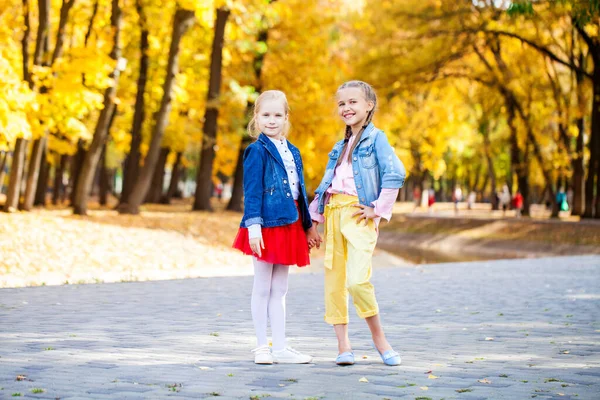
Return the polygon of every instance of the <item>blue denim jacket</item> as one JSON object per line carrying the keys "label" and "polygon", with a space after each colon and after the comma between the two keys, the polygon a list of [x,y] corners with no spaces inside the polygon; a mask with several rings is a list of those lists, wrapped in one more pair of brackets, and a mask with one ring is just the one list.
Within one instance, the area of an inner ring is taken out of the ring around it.
{"label": "blue denim jacket", "polygon": [[[257,141],[249,145],[244,154],[244,214],[240,226],[246,228],[254,224],[259,224],[265,227],[273,227],[291,224],[298,220],[298,210],[293,199],[287,173],[282,159],[276,147],[267,136],[261,133]],[[294,158],[300,185],[300,195],[298,199],[299,208],[303,226],[306,231],[313,225],[310,217],[303,173],[303,165],[299,150],[288,141],[288,146]]]}
{"label": "blue denim jacket", "polygon": [[[352,162],[354,177],[360,204],[371,207],[373,202],[377,200],[383,188],[397,189],[403,186],[406,174],[404,166],[397,156],[388,141],[385,133],[370,123],[363,133],[358,144],[353,151]],[[323,178],[315,193],[318,197],[318,212],[323,215],[326,201],[325,191],[331,186],[337,161],[341,154],[345,140],[341,140],[334,145],[333,149],[329,154],[329,158]]]}

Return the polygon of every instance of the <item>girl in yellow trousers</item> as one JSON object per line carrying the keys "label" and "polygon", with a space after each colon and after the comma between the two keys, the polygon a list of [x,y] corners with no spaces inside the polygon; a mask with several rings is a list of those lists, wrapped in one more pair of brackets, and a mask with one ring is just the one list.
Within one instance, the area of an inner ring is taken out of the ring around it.
{"label": "girl in yellow trousers", "polygon": [[345,138],[334,145],[330,153],[325,173],[309,208],[314,225],[325,222],[325,321],[333,325],[338,341],[338,356],[335,362],[339,365],[354,365],[354,356],[348,335],[348,294],[351,295],[358,315],[366,321],[371,331],[374,345],[386,365],[399,365],[401,361],[400,355],[392,348],[385,336],[381,323],[374,288],[370,281],[372,273],[372,257],[378,237],[378,225],[381,218],[390,219],[395,201],[405,179],[405,168],[390,145],[385,134],[373,125],[372,120],[377,104],[376,94],[370,85],[361,81],[349,81],[340,86],[337,92],[338,114],[346,125]]}

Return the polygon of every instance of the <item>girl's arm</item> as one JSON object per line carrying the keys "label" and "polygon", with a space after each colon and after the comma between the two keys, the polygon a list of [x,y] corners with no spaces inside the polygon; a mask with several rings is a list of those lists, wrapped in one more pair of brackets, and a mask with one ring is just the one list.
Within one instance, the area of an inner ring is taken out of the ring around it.
{"label": "girl's arm", "polygon": [[263,181],[264,161],[262,156],[255,146],[251,145],[246,150],[244,154],[244,161],[243,165],[244,171],[244,211],[246,218],[244,227],[248,228],[252,225],[258,224],[260,226],[264,223],[261,214],[264,186]]}
{"label": "girl's arm", "polygon": [[381,180],[382,189],[400,189],[404,184],[406,173],[404,165],[397,156],[388,141],[384,132],[379,131],[375,139],[374,145],[378,163],[382,174],[382,182]]}
{"label": "girl's arm", "polygon": [[309,206],[309,211],[311,218],[314,222],[320,223],[324,223],[324,217],[323,215],[318,213],[319,197],[318,193],[312,201]]}
{"label": "girl's arm", "polygon": [[390,220],[392,215],[393,207],[398,196],[399,189],[384,188],[381,192],[379,198],[375,201],[371,203],[374,207],[374,211],[377,216],[384,218],[388,221]]}

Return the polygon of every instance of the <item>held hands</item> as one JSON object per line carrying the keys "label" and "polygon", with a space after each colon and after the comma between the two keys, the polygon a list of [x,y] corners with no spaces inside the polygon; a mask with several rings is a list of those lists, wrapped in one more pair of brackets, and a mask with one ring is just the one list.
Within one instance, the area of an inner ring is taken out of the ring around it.
{"label": "held hands", "polygon": [[264,249],[265,248],[264,243],[262,236],[260,237],[254,238],[250,238],[249,240],[249,244],[251,249],[253,253],[260,257],[262,256],[262,249]]}
{"label": "held hands", "polygon": [[357,221],[356,223],[359,224],[363,219],[365,220],[365,224],[363,225],[367,226],[370,219],[371,220],[372,220],[377,217],[377,213],[375,215],[374,208],[366,206],[359,204],[355,204],[352,206],[361,209],[352,215],[352,217],[358,216]]}
{"label": "held hands", "polygon": [[315,247],[320,250],[320,246],[323,241],[319,234],[317,230],[317,222],[313,220],[313,224],[312,226],[307,232],[307,237],[309,248],[311,250],[314,246]]}

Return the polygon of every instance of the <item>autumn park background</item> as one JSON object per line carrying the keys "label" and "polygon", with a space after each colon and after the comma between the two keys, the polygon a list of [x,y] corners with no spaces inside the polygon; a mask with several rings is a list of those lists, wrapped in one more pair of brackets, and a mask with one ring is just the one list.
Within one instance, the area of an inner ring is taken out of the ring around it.
{"label": "autumn park background", "polygon": [[[600,1],[418,0],[240,0],[0,0],[0,207],[7,212],[0,215],[0,287],[154,279],[251,273],[247,259],[230,248],[242,214],[241,155],[251,141],[244,128],[255,97],[264,89],[283,89],[291,106],[291,141],[301,149],[310,196],[320,181],[331,146],[341,138],[343,129],[336,115],[335,91],[347,79],[361,79],[374,85],[380,100],[374,123],[383,129],[406,167],[408,180],[400,193],[393,220],[382,228],[381,247],[410,263],[600,252],[600,109]],[[520,219],[509,202],[503,211],[502,196],[507,190],[511,199],[519,190],[525,201]],[[457,212],[452,204],[455,188],[463,190]],[[423,193],[433,193],[434,205]]]}

